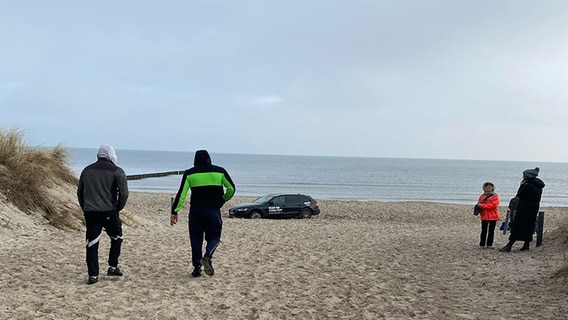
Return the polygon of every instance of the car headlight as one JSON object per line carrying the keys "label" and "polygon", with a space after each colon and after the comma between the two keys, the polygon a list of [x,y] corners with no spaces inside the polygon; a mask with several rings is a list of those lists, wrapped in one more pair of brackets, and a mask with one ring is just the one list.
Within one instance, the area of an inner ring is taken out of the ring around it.
{"label": "car headlight", "polygon": [[247,208],[239,208],[235,211],[240,212],[246,212],[247,210]]}

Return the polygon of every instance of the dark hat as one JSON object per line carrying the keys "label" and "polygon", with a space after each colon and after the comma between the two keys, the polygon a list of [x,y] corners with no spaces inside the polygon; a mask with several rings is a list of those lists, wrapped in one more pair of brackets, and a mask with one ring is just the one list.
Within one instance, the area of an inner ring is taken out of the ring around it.
{"label": "dark hat", "polygon": [[539,172],[539,168],[538,167],[534,169],[528,169],[524,171],[523,172],[523,177],[528,179],[537,177]]}

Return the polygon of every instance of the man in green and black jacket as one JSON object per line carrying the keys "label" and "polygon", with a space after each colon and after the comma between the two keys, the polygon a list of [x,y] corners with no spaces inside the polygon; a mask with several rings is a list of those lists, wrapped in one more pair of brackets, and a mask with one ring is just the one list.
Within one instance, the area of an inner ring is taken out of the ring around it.
{"label": "man in green and black jacket", "polygon": [[[183,208],[188,191],[191,190],[189,215],[189,233],[192,252],[192,264],[194,268],[192,276],[197,277],[201,275],[201,266],[203,266],[205,273],[211,277],[214,273],[212,262],[213,255],[220,241],[222,228],[221,208],[235,193],[235,186],[227,171],[223,168],[212,164],[209,153],[205,150],[199,150],[195,152],[194,166],[184,172],[179,189],[172,204],[170,220],[172,225],[178,222],[178,212]],[[202,251],[204,236],[206,241],[205,254]]]}

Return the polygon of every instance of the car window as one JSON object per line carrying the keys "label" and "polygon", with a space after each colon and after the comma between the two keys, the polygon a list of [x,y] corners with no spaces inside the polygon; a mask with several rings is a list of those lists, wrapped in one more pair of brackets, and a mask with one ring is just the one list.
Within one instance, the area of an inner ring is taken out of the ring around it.
{"label": "car window", "polygon": [[253,203],[258,203],[260,204],[268,202],[271,198],[272,196],[267,195],[256,199],[256,200],[253,201]]}
{"label": "car window", "polygon": [[287,195],[286,198],[286,203],[292,205],[296,205],[300,203],[300,200],[298,196],[296,195]]}
{"label": "car window", "polygon": [[311,204],[313,199],[310,198],[310,197],[302,195],[298,196],[300,197],[300,201],[305,205],[307,205],[307,206]]}
{"label": "car window", "polygon": [[285,197],[283,196],[279,196],[277,197],[276,197],[272,199],[272,203],[275,205],[283,205],[285,202]]}

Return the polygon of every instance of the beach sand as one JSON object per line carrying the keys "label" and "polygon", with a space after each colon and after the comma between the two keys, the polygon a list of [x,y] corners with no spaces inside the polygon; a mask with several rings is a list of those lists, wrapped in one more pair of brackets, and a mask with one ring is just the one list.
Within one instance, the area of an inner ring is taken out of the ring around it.
{"label": "beach sand", "polygon": [[[192,278],[186,207],[180,215],[180,221],[174,228],[169,225],[170,194],[132,193],[123,215],[126,221],[120,264],[124,277],[107,277],[102,273],[98,284],[86,285],[84,231],[63,231],[46,224],[40,216],[23,214],[10,205],[0,202],[0,319],[445,319],[565,319],[568,312],[568,283],[552,275],[566,263],[566,245],[557,229],[566,219],[567,208],[541,208],[546,214],[544,245],[519,253],[519,243],[510,254],[478,247],[479,219],[471,214],[471,206],[455,204],[396,202],[320,200],[322,214],[311,219],[263,220],[231,219],[226,216],[229,206],[249,201],[253,198],[237,197],[223,207],[224,220],[222,242],[214,257],[215,275]],[[109,238],[103,234],[99,255],[102,272],[106,270]],[[508,239],[500,231],[496,231],[496,249],[505,244]]]}

